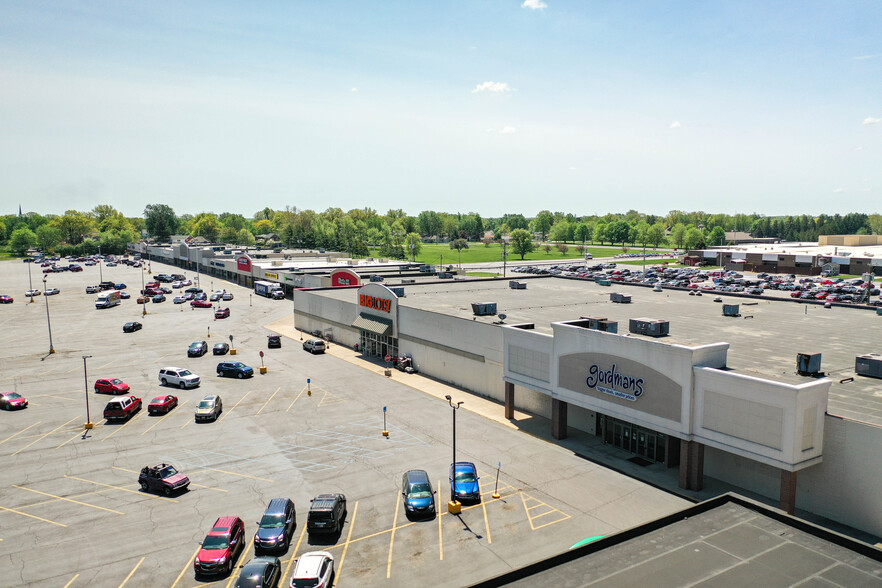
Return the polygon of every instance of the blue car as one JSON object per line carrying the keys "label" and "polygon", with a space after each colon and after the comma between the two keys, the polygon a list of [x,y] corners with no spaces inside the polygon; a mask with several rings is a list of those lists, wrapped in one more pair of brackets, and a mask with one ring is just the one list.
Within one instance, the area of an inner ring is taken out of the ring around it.
{"label": "blue car", "polygon": [[406,515],[409,519],[417,517],[428,517],[430,518],[435,516],[435,503],[434,492],[427,474],[424,470],[410,470],[403,475],[402,484],[402,494],[404,497],[404,503]]}
{"label": "blue car", "polygon": [[117,283],[119,284],[115,284],[114,289],[120,291],[118,290],[123,290],[127,288],[126,284],[122,283]]}
{"label": "blue car", "polygon": [[[470,462],[457,462],[451,465],[449,479],[451,486],[451,496],[458,500],[481,502],[481,492],[478,480],[479,478],[475,465]],[[455,493],[454,490],[454,479],[455,481]]]}
{"label": "blue car", "polygon": [[217,365],[217,376],[234,376],[240,379],[248,377],[249,378],[254,375],[254,371],[252,367],[248,366],[241,362],[222,362]]}

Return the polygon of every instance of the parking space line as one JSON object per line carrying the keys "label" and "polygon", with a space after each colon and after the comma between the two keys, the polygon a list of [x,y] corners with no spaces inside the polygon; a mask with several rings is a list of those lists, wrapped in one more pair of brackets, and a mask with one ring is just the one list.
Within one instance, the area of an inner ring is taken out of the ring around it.
{"label": "parking space line", "polygon": [[41,423],[43,421],[39,421],[37,422],[32,424],[18,432],[8,437],[2,441],[0,441],[0,445],[4,444],[5,443],[15,437],[31,428]]}
{"label": "parking space line", "polygon": [[390,535],[390,540],[389,553],[387,565],[387,579],[391,578],[391,570],[394,540],[395,531],[397,526],[397,521],[401,495],[396,492],[396,504],[394,514],[393,524]]}
{"label": "parking space line", "polygon": [[70,401],[75,401],[78,399],[52,394],[42,394],[44,395],[39,395],[39,397],[48,397],[67,400]]}
{"label": "parking space line", "polygon": [[113,485],[105,484],[73,476],[64,475],[65,478],[86,482],[109,488],[113,488],[119,490],[153,498],[177,503],[180,501],[160,496],[145,493],[140,491]]}
{"label": "parking space line", "polygon": [[[206,489],[209,489],[222,492],[228,492],[228,490],[214,487],[197,484],[191,481],[190,485],[195,486]],[[110,466],[114,469],[134,474],[139,474],[140,472],[123,468],[116,466]]]}
{"label": "parking space line", "polygon": [[[532,530],[536,530],[571,518],[571,516],[551,506],[544,502],[521,491],[520,493],[525,510]],[[561,517],[552,521],[536,526],[534,520],[556,512]],[[545,506],[548,510],[536,515],[534,515],[529,511]],[[527,506],[527,498],[538,503],[530,507]]]}
{"label": "parking space line", "polygon": [[184,567],[170,588],[175,588],[189,568],[192,569],[192,563],[201,548],[201,544],[193,554],[188,560]]}
{"label": "parking space line", "polygon": [[303,387],[301,390],[288,406],[286,410],[286,412],[288,412],[302,395],[302,394],[308,390],[308,387]]}
{"label": "parking space line", "polygon": [[[100,490],[95,490],[78,494],[71,495],[67,498],[78,498],[83,496],[87,496],[107,492],[107,490],[104,489]],[[28,504],[21,508],[30,508],[47,504],[54,502],[58,500],[57,498],[52,498],[50,499]]]}
{"label": "parking space line", "polygon": [[253,391],[249,390],[240,399],[233,407],[228,410],[230,411],[225,411],[222,415],[217,421],[221,421],[225,419],[228,415],[232,413],[235,408]]}
{"label": "parking space line", "polygon": [[[251,551],[252,546],[254,541],[254,537],[253,535],[247,547],[240,553],[236,568],[242,568],[245,562],[243,561]],[[225,588],[230,588],[236,580],[238,576],[235,572],[235,568],[231,572],[229,580],[227,583]]]}
{"label": "parking space line", "polygon": [[83,433],[79,432],[78,431],[75,435],[66,441],[57,446],[56,449],[58,449],[62,447],[71,441],[83,435]]}
{"label": "parking space line", "polygon": [[134,574],[146,558],[142,557],[140,560],[125,579],[119,586],[119,588],[123,588],[129,580]]}
{"label": "parking space line", "polygon": [[[153,428],[159,424],[172,414],[170,410],[168,413],[159,419],[147,429],[141,433],[143,435],[150,431]],[[178,408],[188,401],[184,400],[177,405]]]}
{"label": "parking space line", "polygon": [[60,496],[37,490],[17,485],[12,485],[12,487],[31,492],[51,497],[55,499],[73,503],[121,515],[124,515],[125,513],[112,509],[83,502]]}
{"label": "parking space line", "polygon": [[136,416],[132,416],[121,426],[117,428],[112,432],[105,437],[101,439],[101,443],[105,441],[121,430],[127,426],[137,418]]}
{"label": "parking space line", "polygon": [[[439,513],[437,517],[438,523],[439,545],[439,560],[443,562],[443,546],[442,523],[441,524],[442,518]],[[437,487],[440,489],[441,487],[441,481],[439,478]]]}
{"label": "parking space line", "polygon": [[67,527],[67,525],[60,523],[31,514],[19,511],[15,509],[0,506],[0,510],[11,512],[27,517],[36,519],[44,522],[63,527]]}
{"label": "parking space line", "polygon": [[306,533],[307,527],[305,523],[301,526],[303,527],[300,536],[288,562],[288,564],[282,577],[283,582],[285,578],[287,578],[293,564],[296,559],[296,555],[300,548],[302,542]]}
{"label": "parking space line", "polygon": [[[482,498],[480,503],[483,511],[486,532],[487,534],[488,544],[492,544],[492,538],[487,511],[486,504]],[[481,489],[480,477],[478,481],[479,489],[479,493],[482,497],[484,495]]]}
{"label": "parking space line", "polygon": [[213,471],[246,478],[264,481],[271,483],[275,482],[273,480],[264,478],[245,474],[238,473],[220,469],[207,467],[203,466],[202,469],[191,473],[195,474],[205,470]]}
{"label": "parking space line", "polygon": [[281,387],[278,387],[277,389],[269,398],[255,415],[255,416],[259,415],[262,411],[269,403],[274,397],[281,389]]}
{"label": "parking space line", "polygon": [[335,573],[336,576],[335,583],[339,583],[339,579],[351,539],[357,514],[359,502],[356,500],[352,517],[349,522],[350,525],[346,541],[343,547],[343,551],[340,557],[339,566],[337,566]]}
{"label": "parking space line", "polygon": [[14,456],[35,444],[36,443],[72,422],[80,417],[74,417],[62,425],[43,435],[39,437],[27,445],[18,450],[11,455]]}
{"label": "parking space line", "polygon": [[63,588],[69,588],[80,575],[78,572]]}

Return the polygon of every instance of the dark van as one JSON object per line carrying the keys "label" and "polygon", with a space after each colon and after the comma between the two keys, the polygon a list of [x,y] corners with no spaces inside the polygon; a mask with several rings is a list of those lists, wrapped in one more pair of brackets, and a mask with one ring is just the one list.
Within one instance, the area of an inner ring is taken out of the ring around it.
{"label": "dark van", "polygon": [[336,493],[334,494],[322,494],[317,496],[311,501],[311,505],[307,517],[307,532],[311,534],[316,533],[336,533],[340,531],[346,514],[346,499],[344,495]]}

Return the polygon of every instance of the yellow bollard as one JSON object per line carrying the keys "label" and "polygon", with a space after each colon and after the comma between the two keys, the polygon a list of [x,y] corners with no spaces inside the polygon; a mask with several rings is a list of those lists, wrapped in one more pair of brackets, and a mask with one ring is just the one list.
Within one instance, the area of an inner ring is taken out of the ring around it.
{"label": "yellow bollard", "polygon": [[237,350],[234,348],[233,347],[230,351],[230,355],[235,355],[237,354]]}
{"label": "yellow bollard", "polygon": [[266,374],[267,372],[267,367],[265,366],[260,366],[260,373],[262,374]]}
{"label": "yellow bollard", "polygon": [[461,513],[461,503],[454,500],[448,501],[448,512],[451,514],[457,515]]}

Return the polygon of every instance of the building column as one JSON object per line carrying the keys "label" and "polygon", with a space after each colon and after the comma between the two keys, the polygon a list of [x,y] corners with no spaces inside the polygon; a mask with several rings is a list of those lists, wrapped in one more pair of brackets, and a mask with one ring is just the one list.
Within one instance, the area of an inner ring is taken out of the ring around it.
{"label": "building column", "polygon": [[505,417],[507,419],[514,419],[514,407],[515,401],[514,384],[510,382],[505,382],[504,395]]}
{"label": "building column", "polygon": [[559,440],[567,438],[567,412],[568,404],[565,402],[555,398],[552,398],[552,437]]}
{"label": "building column", "polygon": [[795,508],[797,484],[797,471],[789,472],[791,471],[781,470],[780,497],[780,509],[791,515],[795,513]]}
{"label": "building column", "polygon": [[695,441],[688,441],[680,440],[680,449],[679,487],[684,489],[698,491],[703,488],[703,471],[704,445]]}

